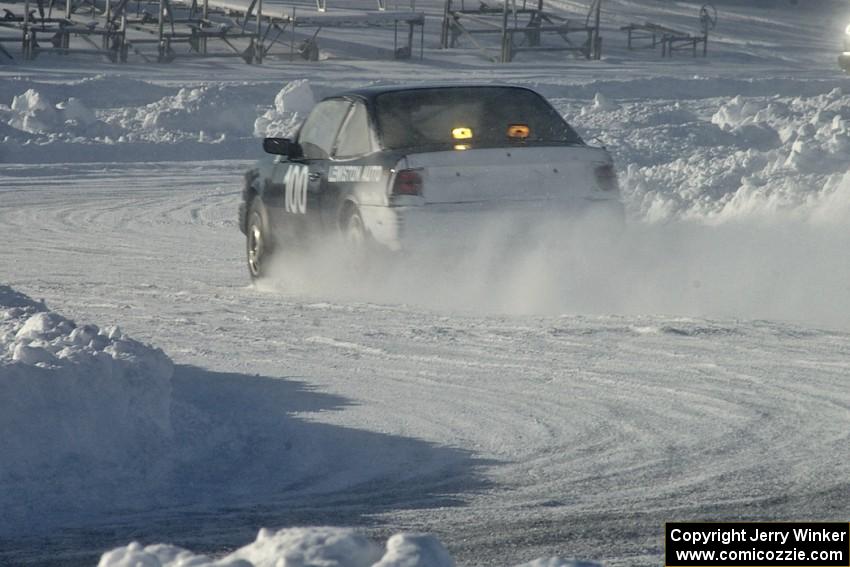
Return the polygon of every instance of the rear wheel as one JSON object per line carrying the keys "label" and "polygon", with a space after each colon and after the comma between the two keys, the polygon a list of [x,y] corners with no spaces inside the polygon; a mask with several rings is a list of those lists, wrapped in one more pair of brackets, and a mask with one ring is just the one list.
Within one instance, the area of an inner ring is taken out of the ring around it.
{"label": "rear wheel", "polygon": [[267,273],[269,259],[274,245],[266,211],[259,198],[255,196],[250,205],[247,220],[246,250],[248,270],[252,281],[262,277]]}
{"label": "rear wheel", "polygon": [[347,245],[351,248],[362,249],[365,247],[367,237],[364,224],[361,216],[358,210],[354,206],[350,207],[345,219],[343,227],[343,235]]}
{"label": "rear wheel", "polygon": [[350,205],[344,213],[340,225],[345,262],[349,270],[357,274],[362,274],[367,271],[368,261],[369,236],[361,215],[356,206]]}

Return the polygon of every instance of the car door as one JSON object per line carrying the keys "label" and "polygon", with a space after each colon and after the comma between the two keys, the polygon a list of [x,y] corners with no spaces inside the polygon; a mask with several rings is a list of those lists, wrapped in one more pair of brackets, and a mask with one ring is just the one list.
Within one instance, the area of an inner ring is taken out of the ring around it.
{"label": "car door", "polygon": [[283,187],[282,208],[285,216],[301,228],[312,231],[320,227],[322,209],[328,206],[325,193],[330,154],[341,125],[349,110],[350,102],[343,99],[329,99],[316,104],[299,132],[298,140],[303,156],[278,163],[274,174],[276,181]]}
{"label": "car door", "polygon": [[[347,116],[334,143],[329,163],[327,192],[339,206],[349,200],[357,206],[378,204],[375,197],[383,197],[385,192],[379,184],[385,180],[383,175],[384,169],[377,154],[378,145],[366,105],[361,100],[353,100]],[[335,215],[339,212],[326,209],[325,213]],[[328,222],[336,222],[338,217],[328,218]]]}

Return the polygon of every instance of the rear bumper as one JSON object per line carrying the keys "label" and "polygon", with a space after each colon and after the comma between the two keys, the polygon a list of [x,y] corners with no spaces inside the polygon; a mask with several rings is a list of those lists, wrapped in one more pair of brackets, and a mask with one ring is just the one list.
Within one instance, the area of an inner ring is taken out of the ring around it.
{"label": "rear bumper", "polygon": [[846,71],[850,72],[850,51],[843,53],[839,55],[838,60],[839,66]]}
{"label": "rear bumper", "polygon": [[486,203],[436,204],[402,207],[361,207],[361,215],[374,240],[379,244],[393,251],[408,250],[437,246],[441,249],[471,248],[482,242],[498,241],[507,243],[522,236],[534,235],[542,229],[551,229],[555,232],[579,221],[606,227],[622,226],[625,220],[624,206],[616,199],[595,200],[587,199],[574,199],[567,201],[546,200]]}

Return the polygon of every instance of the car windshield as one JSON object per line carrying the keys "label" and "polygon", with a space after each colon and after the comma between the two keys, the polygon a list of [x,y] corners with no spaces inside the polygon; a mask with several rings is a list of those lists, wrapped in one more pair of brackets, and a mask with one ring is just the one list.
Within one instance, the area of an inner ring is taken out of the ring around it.
{"label": "car windshield", "polygon": [[501,147],[522,144],[581,144],[581,138],[540,95],[526,89],[505,87],[451,87],[447,88],[419,89],[385,93],[376,97],[376,117],[383,148],[392,150],[420,147]]}

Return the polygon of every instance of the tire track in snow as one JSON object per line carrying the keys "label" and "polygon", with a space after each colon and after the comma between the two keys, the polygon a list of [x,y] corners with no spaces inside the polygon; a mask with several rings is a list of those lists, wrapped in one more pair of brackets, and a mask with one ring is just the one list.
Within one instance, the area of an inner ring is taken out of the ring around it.
{"label": "tire track in snow", "polygon": [[[337,299],[257,292],[245,285],[241,236],[233,225],[241,172],[237,166],[213,165],[187,173],[180,164],[149,170],[129,167],[88,174],[71,167],[40,176],[9,192],[16,179],[0,176],[0,238],[9,243],[26,235],[19,247],[0,249],[0,260],[11,283],[80,320],[119,324],[134,336],[157,343],[181,363],[235,372],[293,376],[357,403],[343,410],[308,414],[312,421],[402,436],[469,450],[492,464],[485,471],[491,490],[454,494],[465,505],[430,509],[416,488],[417,481],[462,487],[464,471],[441,470],[441,463],[417,463],[384,473],[410,479],[411,490],[398,495],[410,510],[372,510],[370,504],[383,488],[379,484],[301,504],[308,510],[344,504],[352,520],[376,514],[381,525],[436,531],[462,560],[486,548],[492,562],[516,561],[557,552],[616,560],[657,553],[659,524],[666,519],[715,517],[800,518],[847,515],[850,432],[850,391],[847,387],[850,336],[770,322],[708,321],[662,317],[514,317],[438,312],[417,307],[340,303]],[[319,461],[315,483],[334,477],[330,463]]]}

